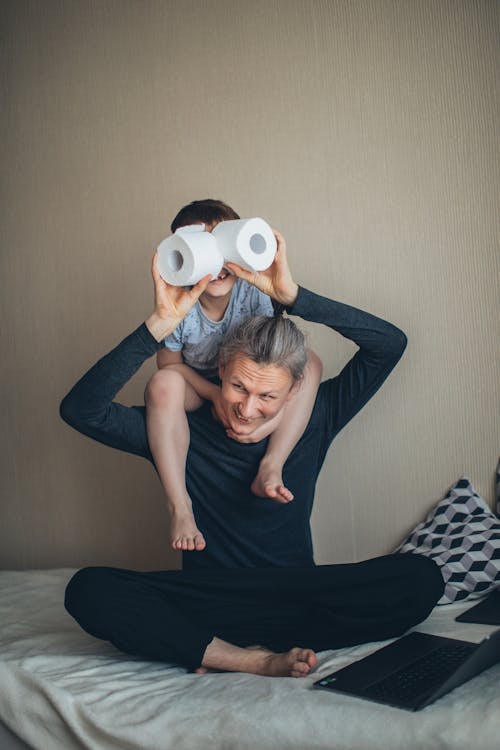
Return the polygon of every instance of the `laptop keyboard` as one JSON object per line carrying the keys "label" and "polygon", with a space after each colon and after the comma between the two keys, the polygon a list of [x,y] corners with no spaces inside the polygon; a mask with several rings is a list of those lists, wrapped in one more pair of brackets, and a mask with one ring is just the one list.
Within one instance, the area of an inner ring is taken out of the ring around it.
{"label": "laptop keyboard", "polygon": [[435,686],[443,683],[446,679],[464,660],[475,646],[470,644],[459,644],[440,647],[415,661],[406,667],[369,686],[364,692],[369,697],[388,702],[392,699],[399,700],[405,699],[409,700],[429,691]]}

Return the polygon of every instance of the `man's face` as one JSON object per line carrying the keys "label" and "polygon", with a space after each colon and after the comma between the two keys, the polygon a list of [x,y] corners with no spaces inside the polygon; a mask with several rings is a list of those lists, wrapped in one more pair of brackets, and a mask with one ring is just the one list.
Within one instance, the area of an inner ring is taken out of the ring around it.
{"label": "man's face", "polygon": [[220,366],[219,371],[222,382],[222,399],[226,418],[232,432],[243,439],[251,435],[259,427],[270,420],[279,413],[286,403],[293,395],[295,390],[290,373],[284,368],[274,365],[259,365],[243,355],[237,355],[224,367]]}

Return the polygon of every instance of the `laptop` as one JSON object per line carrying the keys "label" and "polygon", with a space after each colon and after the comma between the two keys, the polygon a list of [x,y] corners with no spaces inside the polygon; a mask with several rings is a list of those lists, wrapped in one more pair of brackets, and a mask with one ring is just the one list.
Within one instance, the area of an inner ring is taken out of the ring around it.
{"label": "laptop", "polygon": [[478,643],[474,643],[415,631],[408,634],[368,656],[315,682],[314,688],[329,690],[413,711],[420,710],[476,675],[500,661],[500,628]]}
{"label": "laptop", "polygon": [[463,622],[485,624],[500,625],[500,589],[495,589],[477,604],[470,608],[454,619],[459,622]]}

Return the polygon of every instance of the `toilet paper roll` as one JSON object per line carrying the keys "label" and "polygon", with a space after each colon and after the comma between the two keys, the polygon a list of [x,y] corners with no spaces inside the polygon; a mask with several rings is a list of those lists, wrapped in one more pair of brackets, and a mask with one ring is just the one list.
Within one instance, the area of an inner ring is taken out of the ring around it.
{"label": "toilet paper roll", "polygon": [[270,226],[263,219],[257,218],[222,221],[212,230],[212,235],[216,238],[219,250],[225,261],[233,262],[248,270],[262,271],[268,268],[273,262],[277,247],[276,239]]}
{"label": "toilet paper roll", "polygon": [[222,269],[224,260],[218,248],[216,238],[210,233],[204,231],[204,225],[194,225],[180,228],[172,235],[163,240],[157,248],[158,256],[158,269],[163,279],[172,285],[181,286],[189,286],[195,284],[208,273],[215,279]]}

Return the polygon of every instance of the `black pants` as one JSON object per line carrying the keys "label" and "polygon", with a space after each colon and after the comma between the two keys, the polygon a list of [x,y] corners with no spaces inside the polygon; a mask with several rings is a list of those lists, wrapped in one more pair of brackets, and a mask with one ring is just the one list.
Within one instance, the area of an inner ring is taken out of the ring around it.
{"label": "black pants", "polygon": [[308,568],[236,569],[231,570],[138,572],[114,568],[92,567],[79,570],[67,585],[65,607],[84,629],[95,637],[111,641],[119,650],[146,658],[179,663],[193,669],[200,665],[206,648],[214,636],[239,646],[259,644],[276,651],[285,651],[296,645],[321,650],[398,636],[427,616],[442,594],[444,586],[438,567],[430,559],[414,555],[392,555],[354,564],[328,565]]}

